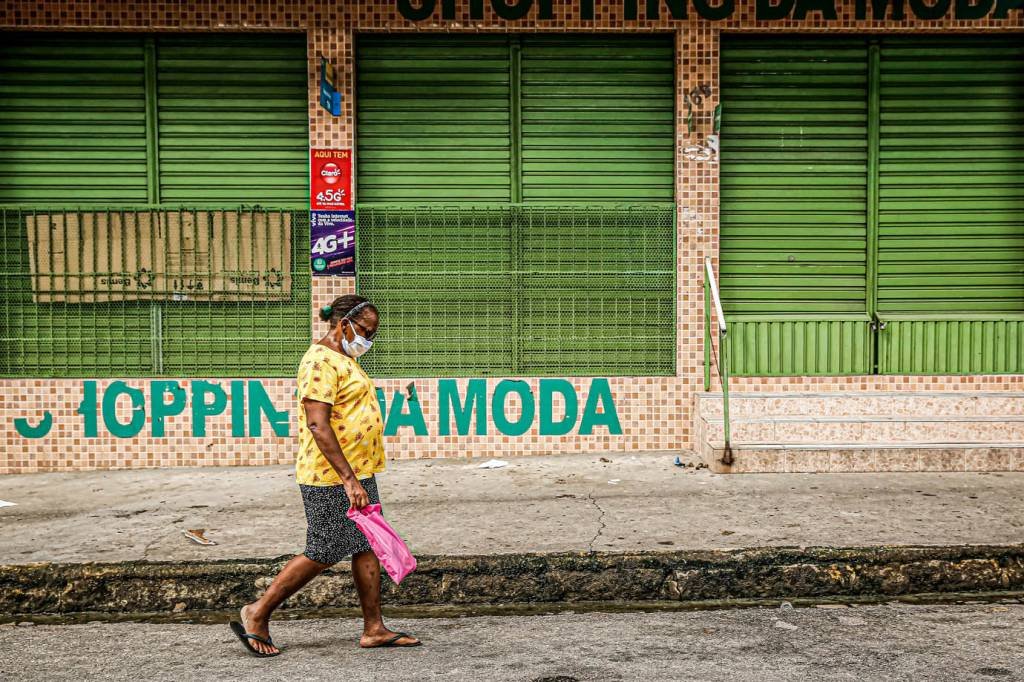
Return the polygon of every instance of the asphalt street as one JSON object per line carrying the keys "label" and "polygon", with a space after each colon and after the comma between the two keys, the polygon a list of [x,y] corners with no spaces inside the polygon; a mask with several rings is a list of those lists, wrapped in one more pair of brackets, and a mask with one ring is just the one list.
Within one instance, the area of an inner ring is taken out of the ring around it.
{"label": "asphalt street", "polygon": [[784,610],[778,607],[737,610],[612,614],[601,613],[396,620],[389,625],[418,634],[427,645],[416,649],[359,650],[356,645],[359,623],[350,619],[288,621],[275,624],[273,635],[286,653],[274,659],[249,658],[225,625],[118,623],[71,625],[0,626],[0,680],[310,680],[395,682],[405,680],[510,680],[559,682],[602,680],[1024,680],[1024,605],[1007,602],[959,605],[890,605]]}

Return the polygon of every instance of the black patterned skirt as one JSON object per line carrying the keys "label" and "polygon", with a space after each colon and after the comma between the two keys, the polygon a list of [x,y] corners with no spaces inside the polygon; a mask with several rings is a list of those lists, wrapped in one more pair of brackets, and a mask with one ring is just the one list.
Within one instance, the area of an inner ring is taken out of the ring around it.
{"label": "black patterned skirt", "polygon": [[[346,516],[350,502],[343,486],[313,486],[299,484],[307,520],[307,537],[304,555],[314,561],[325,564],[333,564],[343,560],[351,555],[372,550],[366,538],[353,521]],[[379,504],[379,496],[375,476],[360,481],[368,496],[370,504]]]}

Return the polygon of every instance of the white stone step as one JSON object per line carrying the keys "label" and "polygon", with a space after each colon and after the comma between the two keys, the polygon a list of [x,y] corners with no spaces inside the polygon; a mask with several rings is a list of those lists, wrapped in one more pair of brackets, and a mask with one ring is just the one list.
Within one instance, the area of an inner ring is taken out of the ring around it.
{"label": "white stone step", "polygon": [[[748,417],[791,416],[887,416],[892,417],[926,415],[934,417],[1024,416],[1024,392],[989,392],[867,391],[859,392],[825,393],[803,392],[773,393],[730,393],[730,418],[737,419]],[[722,393],[699,393],[697,397],[699,414],[707,418],[721,417],[722,413]]]}
{"label": "white stone step", "polygon": [[955,443],[920,445],[881,443],[810,443],[802,445],[750,444],[735,446],[730,449],[732,465],[722,463],[726,453],[722,443],[705,445],[703,456],[712,470],[719,473],[792,473],[827,472],[838,473],[883,472],[1024,471],[1024,447],[1018,444],[1004,443],[971,444]]}
{"label": "white stone step", "polygon": [[[759,417],[730,420],[731,441],[734,445],[754,443],[772,444],[835,443],[989,443],[994,442],[1024,444],[1024,417],[973,417],[969,418],[905,417]],[[705,443],[724,442],[724,423],[722,419],[701,419],[701,441]]]}

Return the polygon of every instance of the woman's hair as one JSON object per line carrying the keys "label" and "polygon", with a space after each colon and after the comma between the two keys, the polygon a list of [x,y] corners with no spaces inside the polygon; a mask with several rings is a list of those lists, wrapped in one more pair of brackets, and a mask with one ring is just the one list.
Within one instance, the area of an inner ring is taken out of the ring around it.
{"label": "woman's hair", "polygon": [[321,320],[330,322],[332,327],[346,317],[349,317],[353,310],[359,308],[358,312],[367,309],[373,309],[376,313],[376,307],[371,303],[365,297],[353,294],[347,294],[337,298],[330,304],[322,307],[319,312],[319,316]]}

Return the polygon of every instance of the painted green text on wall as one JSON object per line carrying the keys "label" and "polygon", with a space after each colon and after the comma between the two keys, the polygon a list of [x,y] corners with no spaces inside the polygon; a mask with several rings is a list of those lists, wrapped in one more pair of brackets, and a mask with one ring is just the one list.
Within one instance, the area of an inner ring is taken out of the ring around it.
{"label": "painted green text on wall", "polygon": [[[109,434],[119,438],[142,436],[165,438],[171,419],[189,419],[192,437],[207,437],[207,420],[226,413],[230,414],[230,434],[232,438],[263,437],[265,421],[274,437],[291,436],[291,409],[277,410],[261,380],[231,380],[226,390],[219,382],[199,381],[152,380],[146,388],[133,387],[123,381],[113,381],[101,391],[96,380],[85,380],[81,402],[76,411],[87,439]],[[613,436],[623,433],[607,378],[593,379],[585,396],[580,397],[572,383],[566,379],[540,379],[537,397],[527,382],[520,380],[501,380],[489,395],[485,379],[470,379],[463,394],[454,380],[439,380],[436,435],[486,435],[493,431],[506,436],[523,436],[537,423],[540,436],[557,436],[570,434],[591,435],[600,427]],[[385,435],[394,436],[405,426],[418,436],[430,435],[419,398],[396,391],[389,401],[378,388],[377,395],[385,421]],[[53,414],[48,411],[33,424],[26,418],[15,418],[15,428],[22,437],[35,439],[47,436],[54,426]]]}

